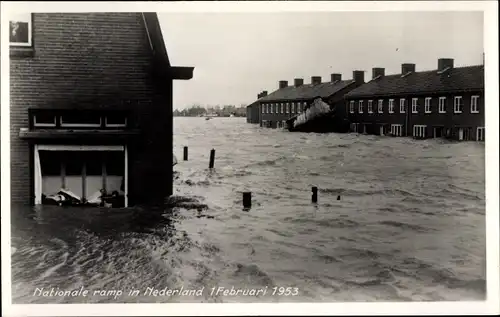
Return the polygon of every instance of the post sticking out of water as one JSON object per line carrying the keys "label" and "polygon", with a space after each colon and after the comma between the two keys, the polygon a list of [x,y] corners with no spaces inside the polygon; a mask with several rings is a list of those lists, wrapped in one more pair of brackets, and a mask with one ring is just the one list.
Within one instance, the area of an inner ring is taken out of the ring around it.
{"label": "post sticking out of water", "polygon": [[337,200],[340,200],[341,198],[341,196],[339,194],[337,197]]}
{"label": "post sticking out of water", "polygon": [[210,153],[210,158],[209,167],[211,170],[214,166],[215,154],[215,149],[212,149]]}
{"label": "post sticking out of water", "polygon": [[317,202],[317,195],[318,189],[315,185],[313,188],[312,186],[312,202],[315,203]]}
{"label": "post sticking out of water", "polygon": [[188,147],[186,146],[184,146],[183,159],[184,161],[188,161]]}
{"label": "post sticking out of water", "polygon": [[252,193],[250,192],[243,192],[243,207],[246,208],[251,208],[251,203],[252,205],[251,199],[252,201]]}

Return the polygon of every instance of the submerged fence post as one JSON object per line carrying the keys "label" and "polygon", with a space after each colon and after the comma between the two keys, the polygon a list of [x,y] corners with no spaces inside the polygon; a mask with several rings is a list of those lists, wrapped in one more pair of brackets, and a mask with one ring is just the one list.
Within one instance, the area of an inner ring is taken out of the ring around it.
{"label": "submerged fence post", "polygon": [[317,195],[318,189],[315,185],[313,188],[312,186],[312,202],[315,203],[317,202]]}
{"label": "submerged fence post", "polygon": [[186,146],[184,146],[183,159],[184,161],[188,161],[188,147]]}
{"label": "submerged fence post", "polygon": [[211,170],[214,166],[215,154],[215,149],[212,149],[210,153],[210,158],[209,167]]}
{"label": "submerged fence post", "polygon": [[250,208],[252,203],[251,201],[252,199],[251,195],[252,196],[251,192],[243,192],[243,207],[246,208]]}

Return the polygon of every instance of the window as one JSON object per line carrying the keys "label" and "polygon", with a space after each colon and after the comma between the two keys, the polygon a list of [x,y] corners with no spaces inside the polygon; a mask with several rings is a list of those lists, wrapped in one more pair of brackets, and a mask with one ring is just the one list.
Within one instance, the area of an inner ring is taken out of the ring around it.
{"label": "window", "polygon": [[477,129],[477,133],[476,140],[479,141],[484,141],[485,139],[485,128],[483,127],[478,127]]}
{"label": "window", "polygon": [[284,113],[284,103],[281,103],[281,113]]}
{"label": "window", "polygon": [[76,113],[65,114],[61,116],[61,127],[101,127],[101,116],[98,114],[92,113],[78,112]]}
{"label": "window", "polygon": [[426,136],[426,130],[427,126],[425,125],[414,125],[413,128],[413,136],[417,138],[425,138]]}
{"label": "window", "polygon": [[301,113],[302,111],[301,103],[299,101],[297,104],[297,113]]}
{"label": "window", "polygon": [[404,127],[400,124],[392,124],[391,127],[391,135],[394,136],[402,136],[402,127]]}
{"label": "window", "polygon": [[471,96],[471,113],[479,113],[478,104],[478,102],[479,96]]}
{"label": "window", "polygon": [[460,96],[455,96],[454,101],[454,112],[457,113],[462,113],[463,104],[462,97]]}
{"label": "window", "polygon": [[290,111],[290,107],[289,103],[286,103],[286,113],[289,113]]}
{"label": "window", "polygon": [[265,113],[265,105],[261,105],[261,109],[262,107],[261,112],[264,113]]}
{"label": "window", "polygon": [[383,100],[378,100],[378,113],[383,113]]}
{"label": "window", "polygon": [[127,125],[127,119],[125,115],[124,114],[120,114],[116,113],[118,114],[110,114],[106,115],[105,120],[105,126],[108,127],[126,127]]}
{"label": "window", "polygon": [[292,102],[291,109],[291,113],[295,113],[295,102]]}
{"label": "window", "polygon": [[412,113],[418,113],[418,98],[413,98],[412,101]]}
{"label": "window", "polygon": [[439,113],[446,113],[446,97],[440,97],[439,100]]}
{"label": "window", "polygon": [[424,107],[425,109],[425,113],[431,113],[431,102],[432,98],[431,97],[427,97],[426,99],[425,97],[425,102]]}
{"label": "window", "polygon": [[57,119],[55,115],[53,114],[41,113],[37,113],[33,115],[33,126],[36,127],[56,127],[57,123]]}
{"label": "window", "polygon": [[390,114],[394,113],[394,99],[390,99],[389,102],[389,113],[392,113]]}
{"label": "window", "polygon": [[359,113],[363,113],[363,104],[360,100],[358,107],[358,111]]}
{"label": "window", "polygon": [[354,101],[350,101],[349,106],[349,111],[350,113],[354,113]]}
{"label": "window", "polygon": [[373,100],[368,100],[368,113],[373,113]]}
{"label": "window", "polygon": [[406,111],[406,99],[400,99],[400,113],[405,113]]}
{"label": "window", "polygon": [[32,47],[32,17],[31,13],[20,13],[12,15],[9,20],[9,42],[11,46]]}

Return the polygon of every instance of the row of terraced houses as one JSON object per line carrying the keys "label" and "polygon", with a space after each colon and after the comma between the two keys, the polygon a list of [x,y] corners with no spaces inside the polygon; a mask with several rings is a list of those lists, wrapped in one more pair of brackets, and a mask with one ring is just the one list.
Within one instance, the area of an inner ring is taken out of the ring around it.
{"label": "row of terraced houses", "polygon": [[454,67],[454,60],[449,58],[439,58],[436,70],[424,71],[416,71],[416,65],[411,63],[401,64],[401,73],[386,75],[384,68],[377,67],[372,69],[371,80],[364,82],[364,71],[354,71],[352,80],[342,81],[339,74],[332,74],[331,81],[322,84],[320,76],[312,76],[310,84],[303,85],[303,79],[295,79],[293,86],[288,86],[286,81],[279,81],[279,89],[269,94],[265,91],[259,94],[257,100],[248,107],[247,118],[248,123],[258,123],[263,127],[282,127],[285,120],[302,112],[305,106],[318,96],[324,99],[338,115],[346,117],[350,123],[350,132],[381,135],[406,136],[417,138],[431,138],[444,137],[464,141],[468,140],[485,141],[484,89],[484,65]]}

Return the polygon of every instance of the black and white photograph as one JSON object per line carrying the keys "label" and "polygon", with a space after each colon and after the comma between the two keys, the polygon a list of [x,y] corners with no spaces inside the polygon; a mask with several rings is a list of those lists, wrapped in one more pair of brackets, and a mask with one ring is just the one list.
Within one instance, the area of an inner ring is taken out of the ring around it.
{"label": "black and white photograph", "polygon": [[[346,313],[375,314],[390,310],[365,305],[394,305],[393,313],[498,313],[498,31],[497,4],[489,1],[404,3],[384,2],[328,3],[291,1],[182,4],[176,3],[54,3],[2,3],[2,118],[2,294],[6,315],[63,315],[108,314],[93,304],[123,304],[106,308],[110,314],[214,314],[217,308],[194,304],[220,304],[221,314],[315,313],[314,308],[294,308],[296,303],[346,305]],[[228,304],[283,304],[270,311],[255,305],[225,310]],[[340,305],[316,313],[341,314]],[[190,304],[174,310],[165,312],[172,304]],[[156,309],[138,304],[169,304]],[[77,309],[57,304],[80,304]]]}

